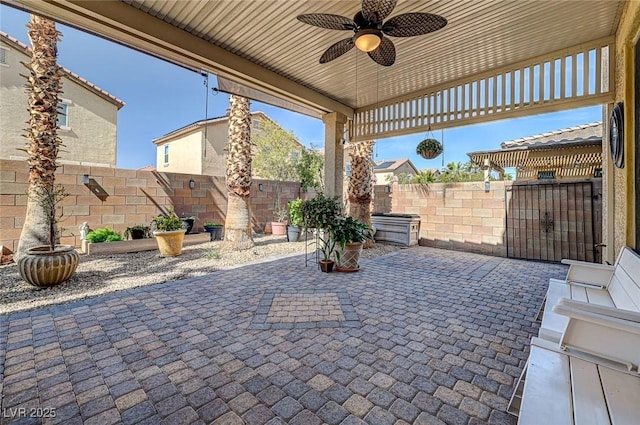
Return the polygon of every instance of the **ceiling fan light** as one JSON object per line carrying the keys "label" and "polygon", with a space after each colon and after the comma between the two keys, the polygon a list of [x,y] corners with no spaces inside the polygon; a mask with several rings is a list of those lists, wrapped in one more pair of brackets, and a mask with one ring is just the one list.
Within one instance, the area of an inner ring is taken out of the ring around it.
{"label": "ceiling fan light", "polygon": [[376,49],[380,45],[381,41],[381,33],[376,30],[366,30],[366,29],[358,32],[355,36],[355,44],[358,49],[364,52],[370,52]]}

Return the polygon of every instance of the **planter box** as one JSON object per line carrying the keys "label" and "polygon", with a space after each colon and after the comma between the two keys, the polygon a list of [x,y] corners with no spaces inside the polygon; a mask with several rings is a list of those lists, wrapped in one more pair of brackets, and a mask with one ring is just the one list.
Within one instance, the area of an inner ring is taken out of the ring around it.
{"label": "planter box", "polygon": [[407,246],[418,245],[420,222],[420,215],[380,213],[373,213],[371,219],[372,224],[376,230],[374,238],[377,241],[383,241],[395,243]]}
{"label": "planter box", "polygon": [[[98,255],[124,253],[145,251],[152,250],[157,250],[158,246],[155,238],[147,238],[143,239],[103,243],[90,243],[86,241],[82,241],[82,252],[88,255]],[[210,234],[206,233],[188,234],[184,236],[183,246],[205,243],[210,241]]]}

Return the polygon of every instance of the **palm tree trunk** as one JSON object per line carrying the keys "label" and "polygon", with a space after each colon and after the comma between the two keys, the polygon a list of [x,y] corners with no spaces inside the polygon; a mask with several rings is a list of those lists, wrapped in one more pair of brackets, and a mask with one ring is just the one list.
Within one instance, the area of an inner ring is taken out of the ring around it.
{"label": "palm tree trunk", "polygon": [[26,131],[29,172],[28,202],[25,219],[17,250],[14,256],[16,261],[26,250],[35,246],[50,244],[51,227],[47,223],[46,216],[51,214],[38,203],[38,193],[49,192],[54,190],[56,163],[59,148],[63,145],[57,134],[58,105],[62,86],[60,67],[57,63],[57,43],[61,34],[55,27],[55,22],[31,14],[28,33],[31,44],[31,61],[24,65],[30,71],[27,80],[28,107],[30,114],[29,125]]}
{"label": "palm tree trunk", "polygon": [[[374,141],[361,141],[353,144],[350,154],[352,171],[348,186],[349,215],[357,219],[370,226],[371,224],[371,213],[370,209],[372,198],[373,189],[372,180],[373,167],[372,162],[372,156]],[[364,243],[364,248],[371,248],[375,242],[368,240]]]}
{"label": "palm tree trunk", "polygon": [[252,237],[250,205],[251,166],[252,159],[250,102],[248,99],[230,94],[230,105],[226,171],[226,179],[228,194],[228,203],[225,224],[225,240],[227,248],[234,250],[248,249],[254,245]]}

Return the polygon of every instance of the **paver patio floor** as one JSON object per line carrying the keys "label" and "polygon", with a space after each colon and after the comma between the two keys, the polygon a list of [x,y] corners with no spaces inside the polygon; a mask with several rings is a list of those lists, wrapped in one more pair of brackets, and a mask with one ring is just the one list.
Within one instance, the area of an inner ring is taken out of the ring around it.
{"label": "paver patio floor", "polygon": [[314,267],[304,267],[304,257],[294,257],[217,272],[206,276],[136,289],[80,302],[0,317],[0,389],[2,393],[2,423],[123,424],[348,424],[515,424],[516,420],[505,413],[509,397],[526,359],[530,337],[538,331],[533,321],[550,277],[562,277],[566,266],[482,256],[474,254],[418,247],[370,260],[361,260],[361,272],[324,274]]}

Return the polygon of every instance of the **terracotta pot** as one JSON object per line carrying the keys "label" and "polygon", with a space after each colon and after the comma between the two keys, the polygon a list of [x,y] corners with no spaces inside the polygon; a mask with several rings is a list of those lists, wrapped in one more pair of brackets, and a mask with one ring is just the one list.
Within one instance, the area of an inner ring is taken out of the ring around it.
{"label": "terracotta pot", "polygon": [[272,235],[276,235],[281,236],[286,235],[286,223],[282,222],[271,222]]}
{"label": "terracotta pot", "polygon": [[62,245],[64,246],[56,246],[54,251],[50,251],[50,246],[40,246],[29,249],[22,255],[18,261],[18,270],[21,277],[30,284],[37,287],[49,287],[57,285],[69,279],[75,272],[79,262],[79,255],[72,246]]}
{"label": "terracotta pot", "polygon": [[346,243],[344,248],[342,249],[339,248],[339,260],[337,266],[337,271],[344,271],[348,272],[355,271],[359,270],[359,259],[361,251],[362,251],[363,243],[357,242],[359,243]]}
{"label": "terracotta pot", "polygon": [[155,237],[157,242],[161,257],[173,257],[181,255],[184,236],[186,229],[180,229],[180,230],[164,232],[154,231],[153,234]]}
{"label": "terracotta pot", "polygon": [[329,273],[333,271],[334,263],[335,265],[334,261],[330,260],[322,260],[318,262],[320,263],[319,264],[322,272]]}

